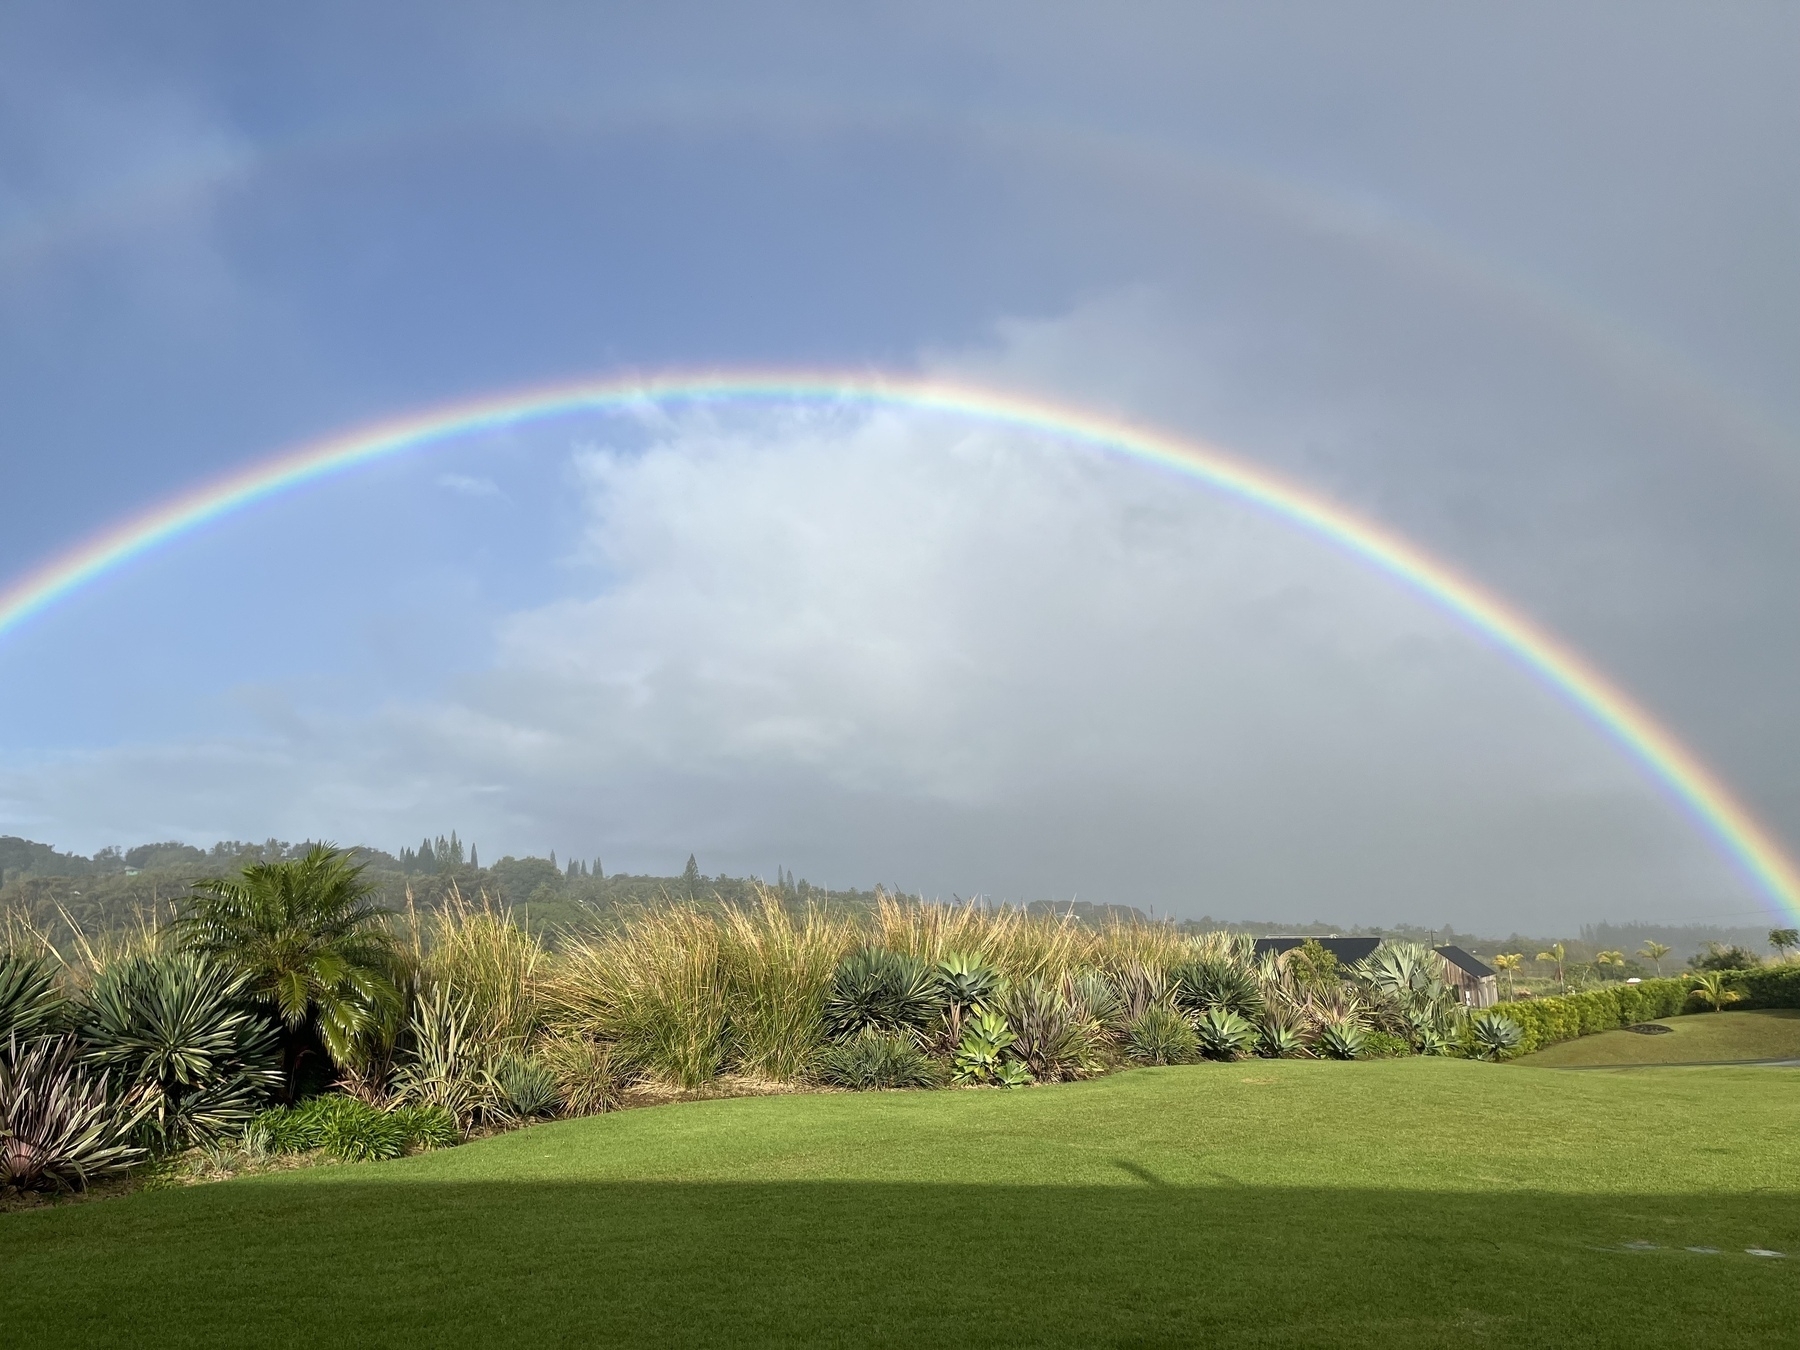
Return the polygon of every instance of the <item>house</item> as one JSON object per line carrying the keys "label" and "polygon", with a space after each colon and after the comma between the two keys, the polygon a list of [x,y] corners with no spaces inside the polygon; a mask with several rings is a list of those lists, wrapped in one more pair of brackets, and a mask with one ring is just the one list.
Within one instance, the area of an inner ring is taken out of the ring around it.
{"label": "house", "polygon": [[1464,1006],[1472,1008],[1486,1008],[1498,1003],[1497,972],[1461,947],[1443,944],[1433,949],[1444,962],[1446,983],[1460,992]]}
{"label": "house", "polygon": [[1316,941],[1335,957],[1340,967],[1348,969],[1372,954],[1380,944],[1379,937],[1357,937],[1294,935],[1275,935],[1257,938],[1254,945],[1254,954],[1260,956],[1267,952],[1281,953],[1298,947],[1310,940]]}

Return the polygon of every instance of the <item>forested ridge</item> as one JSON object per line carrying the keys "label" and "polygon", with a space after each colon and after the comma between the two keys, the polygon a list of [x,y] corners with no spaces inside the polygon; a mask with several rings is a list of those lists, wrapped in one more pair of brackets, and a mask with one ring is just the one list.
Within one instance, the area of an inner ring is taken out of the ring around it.
{"label": "forested ridge", "polygon": [[[670,875],[607,873],[601,859],[505,855],[488,863],[454,831],[392,852],[362,844],[352,851],[385,908],[437,910],[452,898],[503,908],[540,931],[606,926],[618,913],[674,900],[745,904],[766,885],[794,904],[867,909],[889,887],[827,888],[779,867],[774,879],[705,874],[691,855],[684,870]],[[316,841],[221,841],[205,849],[176,840],[106,848],[88,857],[15,836],[0,836],[0,914],[20,917],[47,934],[65,933],[70,923],[90,934],[170,918],[196,881],[235,874],[247,863],[300,857]],[[1711,945],[1760,947],[1762,928],[1613,922],[1586,926],[1578,936],[1476,933],[1403,924],[1386,927],[1335,924],[1325,920],[1224,919],[1208,915],[1171,921],[1182,931],[1365,935],[1431,943],[1453,943],[1474,952],[1536,951],[1560,939],[1568,943],[1570,961],[1590,958],[1589,948],[1631,950],[1646,940],[1667,943],[1677,964]],[[1019,905],[1034,912],[1065,913],[1086,925],[1155,917],[1138,906],[1046,898]]]}

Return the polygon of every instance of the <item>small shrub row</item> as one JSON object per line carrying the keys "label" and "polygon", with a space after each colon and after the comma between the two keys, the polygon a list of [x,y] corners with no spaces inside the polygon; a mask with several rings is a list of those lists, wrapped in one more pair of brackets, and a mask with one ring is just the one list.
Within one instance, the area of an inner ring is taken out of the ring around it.
{"label": "small shrub row", "polygon": [[438,1105],[403,1106],[384,1111],[356,1098],[340,1094],[326,1094],[309,1099],[295,1106],[274,1108],[258,1114],[245,1131],[245,1146],[256,1153],[293,1154],[321,1151],[342,1161],[361,1161],[399,1157],[408,1152],[457,1144],[462,1136],[452,1112]]}
{"label": "small shrub row", "polygon": [[[1680,1014],[1690,1007],[1690,985],[1685,979],[1665,978],[1557,997],[1547,997],[1506,1003],[1498,1010],[1518,1025],[1522,1037],[1515,1053],[1526,1054],[1550,1045],[1607,1030]],[[1481,1054],[1481,1048],[1474,1043],[1472,1022],[1464,1022],[1463,1047],[1466,1053]]]}

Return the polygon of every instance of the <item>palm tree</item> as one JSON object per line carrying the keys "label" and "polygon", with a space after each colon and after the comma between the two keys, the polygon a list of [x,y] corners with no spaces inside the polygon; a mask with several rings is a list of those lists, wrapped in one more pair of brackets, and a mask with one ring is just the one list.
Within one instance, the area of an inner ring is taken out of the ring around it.
{"label": "palm tree", "polygon": [[1720,1011],[1725,1004],[1735,1002],[1741,997],[1739,993],[1726,987],[1726,972],[1714,970],[1697,973],[1692,976],[1691,990],[1714,1011]]}
{"label": "palm tree", "polygon": [[370,901],[373,889],[346,851],[320,845],[298,859],[245,865],[239,878],[212,879],[195,884],[192,910],[182,919],[191,946],[219,957],[248,975],[246,993],[271,1005],[283,1026],[289,1090],[312,1041],[340,1067],[353,1061],[357,1040],[395,1012],[400,1000],[395,981],[397,950],[382,922],[387,911]]}
{"label": "palm tree", "polygon": [[1623,966],[1625,962],[1624,954],[1619,950],[1599,951],[1595,957],[1594,964],[1596,968],[1610,965]]}
{"label": "palm tree", "polygon": [[1775,948],[1781,960],[1786,961],[1788,948],[1800,947],[1800,929],[1790,927],[1771,930],[1768,936],[1769,944]]}
{"label": "palm tree", "polygon": [[1552,943],[1549,950],[1538,953],[1535,959],[1539,961],[1550,961],[1555,963],[1558,984],[1561,991],[1566,993],[1566,983],[1564,973],[1564,962],[1566,958],[1566,948],[1564,942]]}
{"label": "palm tree", "polygon": [[1506,971],[1509,985],[1509,1001],[1516,1001],[1516,971],[1521,968],[1523,959],[1522,953],[1494,955],[1492,962],[1496,968]]}
{"label": "palm tree", "polygon": [[1656,974],[1660,979],[1660,960],[1669,955],[1672,949],[1669,945],[1650,940],[1645,942],[1639,951],[1639,955],[1652,960]]}

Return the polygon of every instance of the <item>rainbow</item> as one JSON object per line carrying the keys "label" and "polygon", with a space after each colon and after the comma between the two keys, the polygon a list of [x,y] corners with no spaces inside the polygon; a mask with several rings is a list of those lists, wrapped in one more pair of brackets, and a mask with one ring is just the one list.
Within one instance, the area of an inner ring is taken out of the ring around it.
{"label": "rainbow", "polygon": [[1042,399],[935,379],[863,373],[730,372],[621,378],[536,387],[438,406],[307,443],[180,495],[82,543],[0,590],[0,639],[68,594],[156,548],[253,503],[370,462],[457,437],[585,412],[617,411],[647,404],[746,402],[862,404],[943,413],[1041,433],[1180,473],[1325,539],[1428,598],[1519,660],[1611,736],[1680,802],[1783,917],[1800,918],[1800,871],[1769,832],[1711,770],[1615,683],[1522,612],[1394,533],[1312,492],[1203,442]]}

